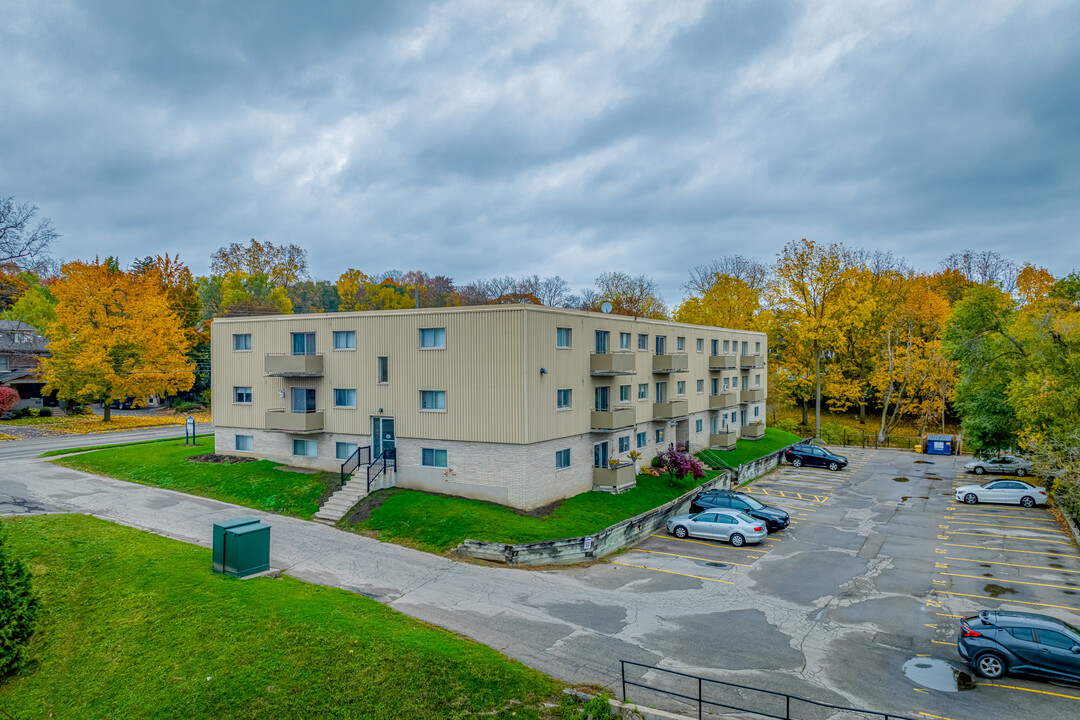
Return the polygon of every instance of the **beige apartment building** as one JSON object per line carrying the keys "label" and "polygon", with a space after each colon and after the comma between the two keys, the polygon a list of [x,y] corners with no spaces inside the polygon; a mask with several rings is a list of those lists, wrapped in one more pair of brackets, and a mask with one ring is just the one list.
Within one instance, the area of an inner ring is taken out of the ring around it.
{"label": "beige apartment building", "polygon": [[258,457],[292,465],[337,470],[349,459],[396,455],[397,468],[390,481],[399,486],[481,499],[528,510],[597,487],[619,487],[633,482],[635,472],[627,453],[637,450],[645,464],[671,443],[689,444],[691,449],[734,446],[736,437],[761,438],[765,424],[767,338],[766,334],[522,304],[469,307],[215,319],[212,325],[213,412],[217,453]]}

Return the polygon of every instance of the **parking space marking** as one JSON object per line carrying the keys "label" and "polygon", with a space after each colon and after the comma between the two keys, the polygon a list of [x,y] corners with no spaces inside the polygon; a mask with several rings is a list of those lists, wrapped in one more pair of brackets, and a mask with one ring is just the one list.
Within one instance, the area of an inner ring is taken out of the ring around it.
{"label": "parking space marking", "polygon": [[958,516],[979,517],[1007,518],[1012,519],[1025,519],[1040,522],[1054,523],[1056,525],[1057,521],[1052,519],[1033,518],[1026,516],[1020,516],[1000,514],[991,512],[985,513],[954,512],[953,514]]}
{"label": "parking space marking", "polygon": [[1030,530],[1036,532],[1047,532],[1056,534],[1067,535],[1063,531],[1056,529],[1036,528],[1027,526],[1001,525],[985,523],[974,521],[953,520],[951,523],[956,524],[975,525],[983,527],[1008,528]]}
{"label": "parking space marking", "polygon": [[932,718],[934,720],[952,720],[954,719],[943,716],[935,715],[924,712],[918,712],[917,714],[928,718]]}
{"label": "parking space marking", "polygon": [[1052,696],[1078,700],[1080,700],[1080,697],[1040,690],[992,683],[983,682],[979,682],[978,686],[985,686],[1002,688],[1022,691]]}
{"label": "parking space marking", "polygon": [[950,561],[963,561],[972,562],[990,565],[1002,565],[1014,567],[1034,569],[1045,570],[1053,572],[1075,573],[1080,575],[1080,570],[1073,570],[1062,568],[1055,568],[1040,566],[1035,566],[997,561],[950,557]]}
{"label": "parking space marking", "polygon": [[947,642],[943,641],[931,640],[930,642],[935,644],[939,644],[952,646],[956,644],[955,642]]}
{"label": "parking space marking", "polygon": [[1064,541],[1019,537],[1015,536],[997,535],[986,533],[978,533],[954,531],[950,534],[959,535],[969,535],[985,537],[996,539],[1003,539],[1018,540],[1033,543],[1040,543],[1059,544],[1071,546],[1073,543]]}
{"label": "parking space marking", "polygon": [[797,499],[809,502],[824,503],[830,498],[827,496],[809,495],[805,496],[800,493],[778,490],[771,490],[764,488],[755,489],[747,488],[744,491],[750,494],[761,494],[772,497],[782,497],[786,499]]}
{"label": "parking space marking", "polygon": [[1070,606],[1063,606],[1043,603],[1039,603],[1001,598],[995,598],[991,596],[966,594],[949,591],[938,591],[945,595],[966,597],[990,600],[1010,604],[1020,604],[1063,609],[1075,612],[1077,608]]}
{"label": "parking space marking", "polygon": [[[1011,584],[1016,584],[1047,587],[1061,589],[1071,589],[1071,586],[1065,586],[1052,584],[1040,583],[1017,580],[1012,578],[1007,578],[1008,582]],[[985,580],[985,577],[981,576],[942,572],[938,574],[947,576],[958,577],[971,578],[979,580]]]}
{"label": "parking space marking", "polygon": [[[763,554],[762,551],[754,549],[743,549],[747,546],[738,547],[727,545],[721,545],[711,542],[689,539],[690,538],[683,539],[670,536],[655,534],[649,536],[672,541],[685,542],[699,544],[724,550],[732,550],[752,553]],[[758,547],[766,547],[770,548],[775,546],[769,545],[758,545]],[[766,538],[771,540],[772,538]]]}
{"label": "parking space marking", "polygon": [[734,582],[701,576],[693,575],[654,568],[646,566],[612,561],[612,564],[649,570],[664,573],[681,576],[694,578],[709,581],[734,585]]}
{"label": "parking space marking", "polygon": [[639,552],[664,555],[693,560],[699,560],[707,562],[724,562],[725,564],[734,565],[742,567],[753,567],[753,564],[740,563],[724,560],[716,560],[714,559],[683,555],[675,553],[671,553],[646,549],[634,548],[632,552]]}

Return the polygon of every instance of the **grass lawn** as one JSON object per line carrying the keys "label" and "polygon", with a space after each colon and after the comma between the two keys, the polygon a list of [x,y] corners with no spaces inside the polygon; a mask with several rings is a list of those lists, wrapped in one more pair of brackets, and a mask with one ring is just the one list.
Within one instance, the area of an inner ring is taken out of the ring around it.
{"label": "grass lawn", "polygon": [[776,428],[766,427],[763,439],[756,441],[738,439],[736,449],[730,451],[716,450],[705,450],[695,454],[705,463],[717,467],[731,467],[736,468],[741,464],[745,463],[776,451],[800,440],[800,436]]}
{"label": "grass lawn", "polygon": [[185,446],[183,440],[123,445],[50,461],[60,465],[122,480],[194,494],[265,511],[310,519],[318,509],[320,498],[338,483],[337,475],[330,472],[303,474],[277,470],[282,465],[264,460],[249,463],[219,464],[185,462],[187,457],[214,452],[214,437],[199,437],[197,446]]}
{"label": "grass lawn", "polygon": [[439,718],[555,718],[560,708],[544,709],[543,702],[558,702],[559,683],[484,646],[411,619],[367,598],[289,578],[238,580],[211,573],[211,551],[77,514],[5,519],[8,550],[32,567],[35,586],[43,601],[42,621],[31,644],[32,669],[0,684],[0,708],[11,718],[176,718],[217,720],[223,718]]}
{"label": "grass lawn", "polygon": [[[38,456],[42,458],[64,455],[80,453],[113,448],[167,442],[175,442],[177,438],[162,438],[158,439],[133,442],[76,447],[47,451]],[[197,440],[215,437],[211,434],[195,435]]]}
{"label": "grass lawn", "polygon": [[[103,422],[101,416],[94,415],[39,417],[31,417],[0,421],[0,432],[6,426],[32,426],[58,434],[89,434],[176,425],[181,426],[185,423],[187,414],[165,410],[148,415],[113,415],[108,423]],[[197,423],[212,422],[211,417],[208,411],[192,414]]]}

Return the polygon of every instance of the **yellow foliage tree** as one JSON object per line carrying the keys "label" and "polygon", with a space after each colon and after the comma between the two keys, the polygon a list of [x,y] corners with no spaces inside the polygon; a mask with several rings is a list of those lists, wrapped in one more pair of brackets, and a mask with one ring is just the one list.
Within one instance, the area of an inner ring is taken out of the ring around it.
{"label": "yellow foliage tree", "polygon": [[1034,266],[1026,263],[1017,276],[1017,292],[1024,304],[1030,304],[1043,297],[1049,293],[1055,282],[1053,275],[1044,268]]}
{"label": "yellow foliage tree", "polygon": [[679,322],[744,330],[760,330],[757,315],[760,309],[760,294],[741,279],[724,274],[715,274],[713,282],[701,298],[691,297],[686,299],[676,308],[674,319]]}
{"label": "yellow foliage tree", "polygon": [[98,401],[105,402],[104,421],[110,421],[109,401],[133,396],[137,405],[153,394],[164,395],[189,389],[194,382],[194,365],[185,358],[192,342],[154,276],[122,272],[111,261],[92,263],[74,262],[63,265],[60,280],[54,284],[53,291],[58,300],[56,321],[46,332],[52,356],[39,362],[39,373],[46,383],[45,392],[56,391],[60,398],[83,404]]}

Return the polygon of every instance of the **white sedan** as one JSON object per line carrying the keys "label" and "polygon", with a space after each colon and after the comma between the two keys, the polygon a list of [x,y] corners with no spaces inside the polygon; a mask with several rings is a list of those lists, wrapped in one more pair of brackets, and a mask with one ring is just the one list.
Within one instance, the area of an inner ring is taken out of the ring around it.
{"label": "white sedan", "polygon": [[679,538],[690,536],[726,540],[736,547],[749,543],[758,543],[768,535],[764,522],[737,510],[727,510],[711,509],[700,513],[679,515],[670,518],[667,524],[667,531]]}
{"label": "white sedan", "polygon": [[1016,504],[1029,508],[1038,505],[1045,505],[1047,498],[1046,488],[1034,486],[1024,481],[1003,479],[989,482],[982,485],[969,485],[957,487],[955,491],[955,500],[970,504],[975,504],[981,502],[993,503]]}

